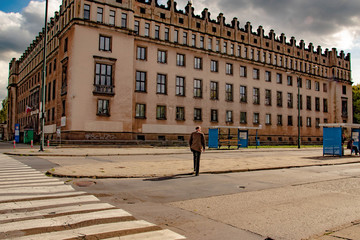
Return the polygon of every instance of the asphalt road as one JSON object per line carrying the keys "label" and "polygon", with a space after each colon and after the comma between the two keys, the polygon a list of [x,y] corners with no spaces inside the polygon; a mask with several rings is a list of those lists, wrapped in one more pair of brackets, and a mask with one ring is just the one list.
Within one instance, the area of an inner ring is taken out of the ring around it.
{"label": "asphalt road", "polygon": [[[165,228],[175,231],[189,239],[198,240],[238,239],[251,240],[270,238],[279,240],[284,239],[305,239],[328,230],[360,219],[360,163],[334,166],[312,167],[225,174],[203,174],[197,177],[187,175],[170,178],[130,179],[62,179],[82,191],[86,191],[98,197],[102,200],[129,212],[137,218],[146,220]],[[34,157],[14,157],[18,160],[34,168],[44,172],[56,165],[46,158]],[[159,161],[166,159],[170,156],[156,156]],[[97,157],[97,160],[109,161],[108,157]]]}

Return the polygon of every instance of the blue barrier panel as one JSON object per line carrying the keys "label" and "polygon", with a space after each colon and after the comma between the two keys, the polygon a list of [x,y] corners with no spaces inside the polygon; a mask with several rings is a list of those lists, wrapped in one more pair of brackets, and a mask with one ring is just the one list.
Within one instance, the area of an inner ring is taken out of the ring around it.
{"label": "blue barrier panel", "polygon": [[342,131],[341,127],[332,128],[328,128],[324,127],[323,130],[323,155],[337,155],[342,156]]}
{"label": "blue barrier panel", "polygon": [[359,138],[360,134],[360,129],[352,129],[351,136],[352,139],[354,139],[353,145],[357,147],[359,150],[360,148],[359,148],[360,146],[360,142]]}
{"label": "blue barrier panel", "polygon": [[248,130],[239,130],[238,135],[238,146],[239,144],[241,148],[247,148],[248,146]]}
{"label": "blue barrier panel", "polygon": [[208,147],[211,148],[218,148],[218,128],[214,128],[216,129],[209,129],[209,134]]}

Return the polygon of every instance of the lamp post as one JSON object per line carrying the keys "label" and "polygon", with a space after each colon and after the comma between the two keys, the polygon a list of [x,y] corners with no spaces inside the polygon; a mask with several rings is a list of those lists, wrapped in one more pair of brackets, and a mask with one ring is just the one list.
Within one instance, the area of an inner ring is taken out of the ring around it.
{"label": "lamp post", "polygon": [[41,136],[40,150],[38,151],[44,151],[44,135],[45,115],[45,104],[46,78],[46,61],[47,35],[47,25],[48,5],[48,0],[46,0],[45,3],[45,14],[44,33],[43,52],[43,69],[42,84],[40,111],[40,125]]}

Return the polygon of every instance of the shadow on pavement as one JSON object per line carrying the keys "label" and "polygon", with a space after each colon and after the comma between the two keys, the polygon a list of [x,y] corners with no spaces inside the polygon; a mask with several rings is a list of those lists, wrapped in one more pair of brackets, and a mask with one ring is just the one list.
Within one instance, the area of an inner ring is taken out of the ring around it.
{"label": "shadow on pavement", "polygon": [[194,177],[196,176],[192,173],[187,173],[185,174],[178,174],[170,176],[167,176],[155,178],[149,178],[142,180],[145,181],[160,181],[171,180],[175,179],[184,178]]}

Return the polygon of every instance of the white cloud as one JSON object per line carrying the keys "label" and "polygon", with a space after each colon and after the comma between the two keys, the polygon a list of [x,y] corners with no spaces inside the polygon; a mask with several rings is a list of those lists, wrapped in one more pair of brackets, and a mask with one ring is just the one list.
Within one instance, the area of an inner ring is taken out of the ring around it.
{"label": "white cloud", "polygon": [[[0,100],[3,100],[7,94],[7,90],[9,63],[12,58],[19,58],[35,38],[42,29],[44,25],[45,7],[45,2],[32,0],[26,7],[19,12],[13,13],[7,13],[0,11]],[[53,17],[55,11],[59,11],[59,7],[61,3],[61,0],[49,0],[48,17]]]}

